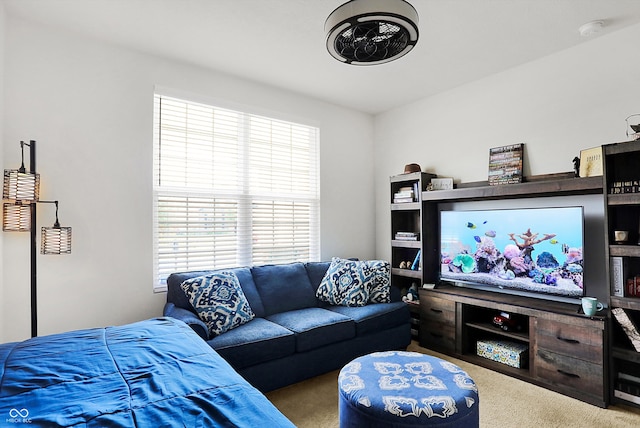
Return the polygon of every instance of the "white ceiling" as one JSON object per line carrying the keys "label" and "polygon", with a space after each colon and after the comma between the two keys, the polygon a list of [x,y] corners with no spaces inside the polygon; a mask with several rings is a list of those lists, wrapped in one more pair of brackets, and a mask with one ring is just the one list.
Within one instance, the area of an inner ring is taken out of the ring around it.
{"label": "white ceiling", "polygon": [[[420,39],[415,49],[399,60],[376,66],[354,66],[341,63],[330,56],[325,49],[324,22],[328,15],[347,0],[2,0],[7,14],[99,38],[141,51],[235,75],[369,113],[376,114],[551,54],[640,22],[640,0],[409,0],[419,14]],[[604,30],[589,39],[578,34],[579,25],[598,19],[605,20]]]}

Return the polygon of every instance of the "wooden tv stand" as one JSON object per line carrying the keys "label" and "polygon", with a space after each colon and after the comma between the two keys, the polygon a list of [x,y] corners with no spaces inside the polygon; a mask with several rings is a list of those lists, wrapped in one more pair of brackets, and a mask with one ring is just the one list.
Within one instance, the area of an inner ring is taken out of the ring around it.
{"label": "wooden tv stand", "polygon": [[[608,317],[604,310],[599,316],[589,317],[579,312],[579,305],[459,287],[445,286],[435,289],[420,289],[420,318],[419,341],[422,346],[555,391],[601,407],[608,407],[608,381],[607,330]],[[528,365],[522,368],[516,368],[476,355],[477,340],[499,340],[528,345]],[[519,322],[521,329],[505,331],[492,324],[493,317],[501,312],[506,312]]]}

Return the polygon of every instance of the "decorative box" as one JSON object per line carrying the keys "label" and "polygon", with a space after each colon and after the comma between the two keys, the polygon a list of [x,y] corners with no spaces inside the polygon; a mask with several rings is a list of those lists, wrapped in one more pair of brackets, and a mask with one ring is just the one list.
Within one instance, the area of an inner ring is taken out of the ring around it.
{"label": "decorative box", "polygon": [[523,368],[527,366],[528,362],[528,345],[521,343],[505,341],[487,340],[479,340],[477,343],[477,355],[495,361],[517,368]]}

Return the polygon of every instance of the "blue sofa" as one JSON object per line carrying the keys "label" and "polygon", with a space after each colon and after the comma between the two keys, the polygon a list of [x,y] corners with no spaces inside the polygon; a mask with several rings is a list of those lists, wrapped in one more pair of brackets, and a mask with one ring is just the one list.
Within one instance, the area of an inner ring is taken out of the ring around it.
{"label": "blue sofa", "polygon": [[168,289],[164,315],[180,319],[190,326],[240,374],[260,391],[266,392],[340,368],[354,358],[376,351],[405,349],[411,341],[409,308],[401,300],[400,291],[391,286],[391,303],[372,303],[358,307],[330,305],[316,298],[316,292],[331,262],[311,262],[224,269],[234,272],[255,316],[252,320],[214,337],[210,337],[206,324],[199,318],[181,286],[184,281],[210,274],[217,271],[196,271],[171,274],[167,280]]}

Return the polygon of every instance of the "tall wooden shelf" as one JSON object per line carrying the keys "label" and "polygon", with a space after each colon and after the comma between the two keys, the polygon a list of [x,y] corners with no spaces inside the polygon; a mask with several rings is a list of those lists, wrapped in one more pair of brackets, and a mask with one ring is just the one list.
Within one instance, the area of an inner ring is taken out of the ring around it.
{"label": "tall wooden shelf", "polygon": [[[603,155],[606,238],[606,253],[609,258],[622,257],[628,270],[622,276],[623,280],[640,275],[640,245],[636,245],[640,239],[639,233],[640,213],[640,192],[612,193],[611,188],[615,182],[640,181],[640,140],[602,145]],[[640,353],[634,349],[617,321],[613,320],[611,324],[611,371],[610,380],[611,402],[622,403],[640,407],[640,396],[631,401],[617,396],[616,390],[620,389],[620,374],[624,373],[640,379]],[[629,296],[626,289],[624,297],[611,294],[609,304],[611,308],[622,308],[640,327],[640,296]],[[628,243],[619,244],[614,241],[614,230],[629,230],[631,235]],[[606,277],[611,278],[611,271]],[[609,263],[606,268],[610,269]]]}
{"label": "tall wooden shelf", "polygon": [[[435,226],[432,222],[432,217],[425,215],[421,198],[430,181],[436,175],[422,172],[415,172],[390,177],[391,243],[391,285],[405,292],[413,285],[420,288],[424,280],[420,262],[413,268],[414,261],[423,259],[422,254],[425,237],[430,238],[435,232]],[[420,323],[419,316],[419,307],[417,303],[409,304],[412,316],[412,336],[418,340]],[[412,189],[410,200],[400,203],[395,203],[395,196],[400,190],[407,188]],[[397,239],[397,233],[416,233],[416,240],[409,240]]]}

